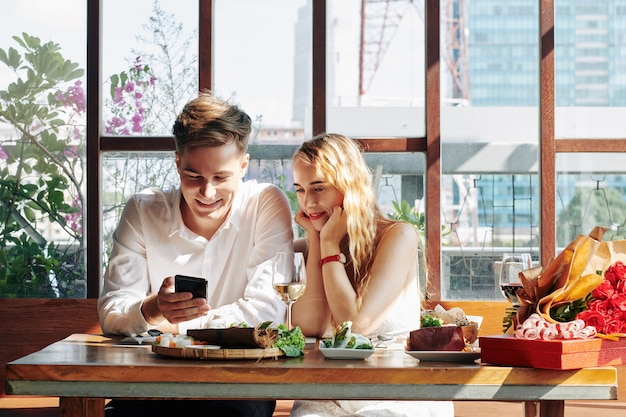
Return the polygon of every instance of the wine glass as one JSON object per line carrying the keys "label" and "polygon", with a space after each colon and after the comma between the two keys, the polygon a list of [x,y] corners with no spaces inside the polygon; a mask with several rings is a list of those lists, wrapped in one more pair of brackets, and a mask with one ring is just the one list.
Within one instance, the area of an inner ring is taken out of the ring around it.
{"label": "wine glass", "polygon": [[502,258],[499,279],[499,283],[502,294],[515,306],[519,306],[519,300],[516,294],[518,289],[523,287],[518,274],[522,271],[532,267],[532,261],[530,253],[505,253]]}
{"label": "wine glass", "polygon": [[290,330],[292,327],[292,306],[296,301],[300,297],[304,294],[306,287],[306,271],[304,257],[301,252],[278,252],[274,260],[272,281],[273,287],[278,296],[287,304],[287,325]]}

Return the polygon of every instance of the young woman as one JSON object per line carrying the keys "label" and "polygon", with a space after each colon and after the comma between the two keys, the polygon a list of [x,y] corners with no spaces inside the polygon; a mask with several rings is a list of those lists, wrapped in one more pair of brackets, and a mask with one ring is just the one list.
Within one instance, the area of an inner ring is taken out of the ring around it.
{"label": "young woman", "polygon": [[[296,242],[295,249],[306,254],[307,286],[305,294],[293,305],[293,324],[301,327],[306,336],[330,336],[336,327],[346,321],[352,321],[352,331],[376,339],[380,337],[407,336],[409,331],[420,327],[420,295],[418,279],[418,253],[420,238],[415,228],[409,223],[387,219],[378,206],[370,172],[363,157],[361,149],[355,141],[339,134],[322,134],[302,144],[293,157],[294,183],[300,208],[294,220],[306,231],[306,238]],[[292,417],[357,415],[364,416],[453,416],[452,402],[364,401],[295,401]]]}

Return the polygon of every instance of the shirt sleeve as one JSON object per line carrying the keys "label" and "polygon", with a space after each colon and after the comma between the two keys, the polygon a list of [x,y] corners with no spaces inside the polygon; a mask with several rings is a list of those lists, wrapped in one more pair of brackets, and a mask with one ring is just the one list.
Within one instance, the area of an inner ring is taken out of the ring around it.
{"label": "shirt sleeve", "polygon": [[[272,261],[278,251],[293,251],[293,234],[291,210],[285,194],[279,189],[272,185],[263,189],[258,198],[257,204],[247,203],[248,207],[254,207],[255,213],[246,213],[246,218],[254,219],[255,223],[252,229],[252,235],[248,237],[253,243],[253,248],[247,261],[246,274],[247,283],[243,296],[233,303],[220,306],[211,310],[207,316],[187,322],[179,324],[179,331],[184,334],[188,328],[221,328],[228,327],[233,324],[245,323],[249,325],[255,325],[261,322],[270,321],[277,323],[283,323],[285,319],[286,305],[275,293],[272,287]],[[223,278],[230,280],[241,279],[241,277],[230,276]]]}
{"label": "shirt sleeve", "polygon": [[136,198],[132,197],[126,204],[117,228],[113,235],[113,249],[104,275],[103,286],[98,302],[98,308],[102,329],[107,334],[139,334],[144,332],[150,327],[141,313],[141,305],[146,295],[150,293],[150,282],[148,275],[146,252]]}

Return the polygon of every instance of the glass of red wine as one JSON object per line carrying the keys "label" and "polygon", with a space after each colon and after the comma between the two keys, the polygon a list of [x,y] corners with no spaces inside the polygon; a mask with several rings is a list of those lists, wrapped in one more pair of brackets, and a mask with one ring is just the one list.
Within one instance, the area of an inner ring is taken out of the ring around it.
{"label": "glass of red wine", "polygon": [[522,284],[518,274],[522,271],[531,268],[532,264],[531,255],[527,253],[505,253],[502,258],[499,279],[499,283],[502,294],[515,306],[519,306],[519,300],[516,294],[518,289],[522,289]]}

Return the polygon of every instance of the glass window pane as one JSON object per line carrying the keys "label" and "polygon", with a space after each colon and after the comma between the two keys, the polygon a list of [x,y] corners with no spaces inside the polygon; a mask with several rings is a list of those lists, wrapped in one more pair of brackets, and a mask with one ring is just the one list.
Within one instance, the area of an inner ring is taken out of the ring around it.
{"label": "glass window pane", "polygon": [[186,102],[198,94],[198,61],[197,57],[198,43],[198,2],[194,0],[138,0],[130,2],[123,0],[107,0],[103,2],[102,58],[103,96],[102,111],[102,130],[105,135],[171,135],[171,128],[178,113]]}
{"label": "glass window pane", "polygon": [[580,234],[589,234],[595,226],[603,226],[609,229],[602,238],[606,240],[626,239],[626,169],[624,165],[624,155],[615,153],[577,153],[575,154],[558,154],[556,160],[557,180],[556,178],[557,248],[563,248]]}
{"label": "glass window pane", "polygon": [[480,2],[442,2],[442,64],[441,69],[442,91],[441,125],[442,147],[442,221],[444,228],[442,252],[442,299],[503,300],[498,284],[498,266],[504,252],[529,252],[536,262],[539,256],[539,223],[538,152],[539,130],[538,3],[533,0],[518,0],[510,2],[484,0]]}
{"label": "glass window pane", "polygon": [[[424,153],[379,153],[367,152],[364,156],[368,166],[372,173],[374,186],[377,191],[378,201],[382,211],[390,218],[401,218],[413,224],[420,232],[424,240],[427,221],[425,217],[425,209],[427,201],[425,190],[426,185],[425,180],[426,157]],[[423,269],[420,273],[421,286],[425,288],[426,273]],[[424,268],[424,262],[419,261],[420,268]]]}
{"label": "glass window pane", "polygon": [[231,98],[237,103],[253,118],[254,126],[258,133],[252,139],[252,143],[301,143],[304,124],[310,120],[311,84],[311,2],[304,0],[215,0],[214,45],[214,90],[221,98]]}
{"label": "glass window pane", "polygon": [[339,132],[354,137],[420,137],[425,135],[424,111],[425,95],[425,58],[424,1],[365,2],[351,0],[338,2],[327,2],[327,49],[326,58],[327,130]]}
{"label": "glass window pane", "polygon": [[101,183],[103,254],[103,265],[107,265],[112,246],[111,236],[117,226],[126,202],[132,195],[147,188],[154,187],[166,190],[175,185],[179,185],[179,177],[175,165],[173,152],[113,152],[101,154]]}
{"label": "glass window pane", "polygon": [[[86,2],[79,0],[33,0],[3,3],[3,22],[0,26],[0,43],[4,59],[0,60],[0,203],[0,297],[67,297],[80,298],[86,296],[83,233],[83,210],[85,206],[84,169],[85,99]],[[60,21],[73,24],[58,25]]]}
{"label": "glass window pane", "polygon": [[556,137],[590,139],[597,138],[610,139],[624,137],[623,129],[620,122],[626,106],[626,2],[622,0],[607,2],[574,2],[567,0],[555,0],[555,100],[556,104],[555,125]]}

